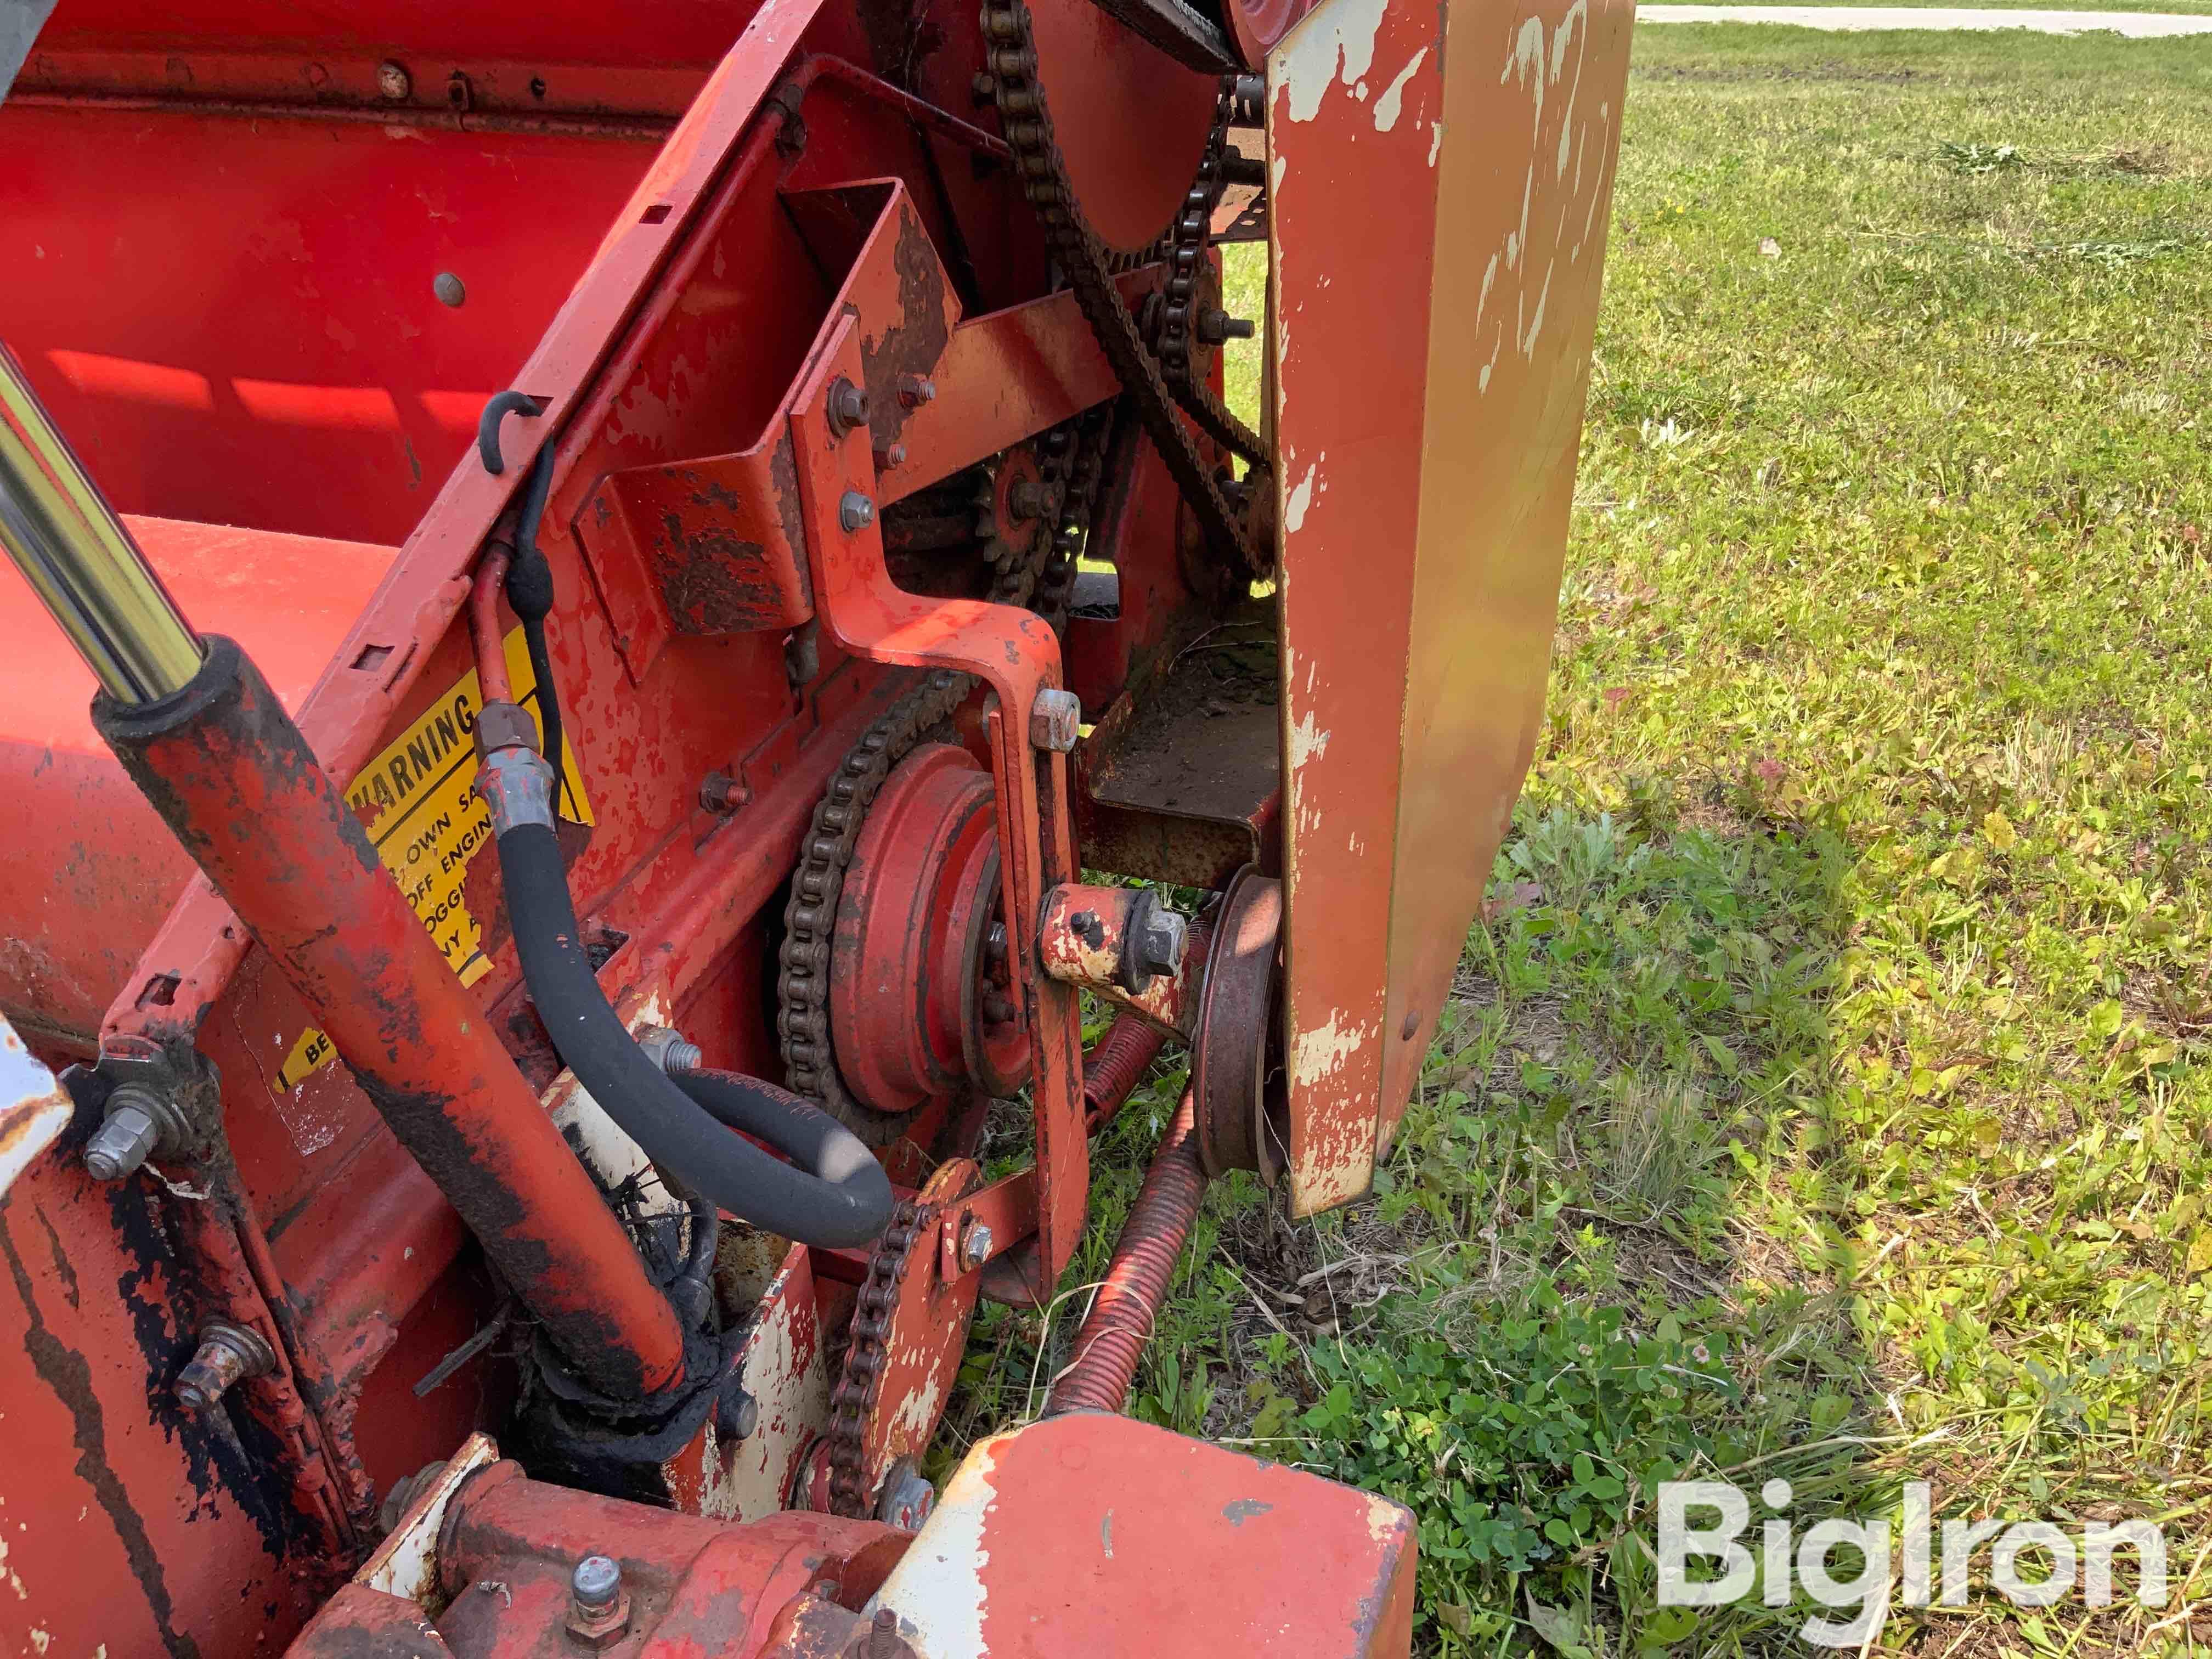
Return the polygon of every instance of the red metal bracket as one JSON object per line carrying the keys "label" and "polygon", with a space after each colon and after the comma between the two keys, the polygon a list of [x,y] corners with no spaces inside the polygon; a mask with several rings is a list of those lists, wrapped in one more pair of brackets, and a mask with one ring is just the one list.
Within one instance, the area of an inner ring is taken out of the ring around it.
{"label": "red metal bracket", "polygon": [[[791,417],[799,495],[806,521],[817,615],[837,645],[874,661],[974,673],[996,695],[988,721],[993,755],[1006,916],[1017,929],[1032,928],[1049,888],[1076,875],[1066,757],[1032,748],[1029,734],[1037,693],[1061,684],[1060,643],[1046,620],[1014,607],[980,601],[928,599],[899,590],[888,574],[874,508],[878,485],[866,428],[840,431],[829,417],[830,389],[839,381],[866,385],[866,358],[910,324],[915,307],[944,304],[951,287],[902,186],[886,181],[882,209],[855,261],[828,337],[803,381]],[[1040,1240],[1048,1283],[1072,1257],[1081,1234],[1089,1180],[1081,1088],[1081,1029],[1076,991],[1042,975],[1030,952],[1016,952],[1019,993],[1036,1043],[1035,1105]]]}

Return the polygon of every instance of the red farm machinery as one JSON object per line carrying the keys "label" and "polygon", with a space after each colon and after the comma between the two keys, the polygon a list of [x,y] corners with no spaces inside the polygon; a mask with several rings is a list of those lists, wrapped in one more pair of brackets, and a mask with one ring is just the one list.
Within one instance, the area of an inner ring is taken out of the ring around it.
{"label": "red farm machinery", "polygon": [[[216,1656],[1404,1654],[1413,1620],[1413,1522],[1398,1505],[1119,1414],[1207,1180],[1252,1170],[1299,1216],[1361,1197],[1406,1103],[1539,731],[1626,79],[1628,0],[630,0],[629,4],[19,0],[0,15],[0,1643],[11,1656]],[[976,1444],[939,1491],[921,1473],[981,1298],[1041,1308],[1060,1294],[1085,1225],[1092,1142],[1167,1043],[1188,1049],[1189,1084],[1040,1417]],[[1257,418],[1229,405],[1230,354],[1259,362]],[[1265,294],[1233,315],[1224,247]],[[994,1104],[1021,1155],[980,1156]]]}

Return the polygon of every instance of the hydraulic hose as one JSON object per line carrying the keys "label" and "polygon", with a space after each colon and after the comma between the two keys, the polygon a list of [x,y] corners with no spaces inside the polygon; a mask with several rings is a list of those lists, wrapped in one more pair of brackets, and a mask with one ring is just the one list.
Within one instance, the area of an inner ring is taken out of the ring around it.
{"label": "hydraulic hose", "polygon": [[[706,1200],[766,1231],[820,1248],[850,1248],[871,1242],[888,1222],[894,1200],[888,1176],[863,1144],[820,1109],[764,1081],[719,1071],[684,1073],[680,1086],[638,1047],[605,998],[584,950],[550,817],[550,776],[536,775],[537,811],[519,811],[505,785],[512,771],[489,780],[507,908],[524,976],[556,1050],[580,1084],[654,1164]],[[721,1125],[742,1129],[806,1165],[794,1168]],[[525,751],[510,751],[535,769],[544,763]],[[495,755],[485,769],[493,774],[502,757]]]}

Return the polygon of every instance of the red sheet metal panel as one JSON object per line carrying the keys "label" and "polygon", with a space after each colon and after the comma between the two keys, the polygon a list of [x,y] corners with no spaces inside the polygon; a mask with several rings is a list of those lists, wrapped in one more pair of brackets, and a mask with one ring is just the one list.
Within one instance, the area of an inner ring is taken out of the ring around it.
{"label": "red sheet metal panel", "polygon": [[1325,0],[1271,52],[1267,119],[1275,270],[1271,316],[1282,559],[1285,873],[1289,892],[1287,1034],[1294,1208],[1306,1214],[1359,1196],[1403,1109],[1534,747],[1541,713],[1600,280],[1633,12],[1626,0],[1457,0],[1437,8]]}
{"label": "red sheet metal panel", "polygon": [[1038,1659],[1073,1654],[1221,1656],[1258,1650],[1282,1659],[1384,1659],[1409,1650],[1416,1555],[1413,1517],[1396,1503],[1120,1416],[1077,1412],[980,1442],[947,1486],[938,1508],[877,1595],[919,1653],[986,1659]]}
{"label": "red sheet metal panel", "polygon": [[[102,1015],[132,971],[144,945],[192,872],[191,865],[94,732],[88,714],[92,679],[64,635],[49,623],[11,566],[0,574],[0,703],[9,713],[0,739],[0,788],[15,805],[8,858],[0,860],[0,915],[8,920],[0,951],[0,1007],[50,1053],[90,1057]],[[180,605],[204,629],[238,638],[253,654],[288,708],[297,709],[393,561],[393,548],[133,516],[126,523]]]}

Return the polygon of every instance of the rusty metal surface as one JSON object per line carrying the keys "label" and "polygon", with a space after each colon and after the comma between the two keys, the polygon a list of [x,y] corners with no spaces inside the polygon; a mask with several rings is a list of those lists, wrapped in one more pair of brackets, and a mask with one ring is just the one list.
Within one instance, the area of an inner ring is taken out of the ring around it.
{"label": "rusty metal surface", "polygon": [[683,1341],[672,1310],[645,1274],[624,1236],[374,852],[343,797],[316,763],[275,695],[234,644],[214,636],[204,673],[173,703],[132,710],[103,701],[94,719],[129,774],[305,999],[384,1119],[434,1179],[580,1373],[604,1392],[638,1400],[678,1380]]}
{"label": "rusty metal surface", "polygon": [[[900,1630],[922,1654],[975,1656],[1155,1652],[1224,1655],[1254,1650],[1297,1659],[1400,1659],[1410,1650],[1416,1548],[1413,1516],[1401,1506],[1299,1471],[1115,1415],[1081,1413],[1054,1418],[978,1443],[950,1481],[930,1521],[883,1586],[875,1603],[897,1613]],[[1194,1564],[1203,1572],[1203,1591],[1193,1593]]]}
{"label": "rusty metal surface", "polygon": [[1279,1021],[1283,897],[1281,884],[1248,868],[1234,879],[1223,896],[1206,959],[1191,1026],[1194,1060],[1190,1085],[1197,1112],[1196,1145],[1201,1164],[1213,1176],[1235,1169],[1255,1170],[1271,1186],[1280,1177],[1286,1152],[1286,1103]]}
{"label": "rusty metal surface", "polygon": [[[1304,1215],[1360,1196],[1405,1103],[1529,759],[1540,723],[1598,295],[1632,12],[1624,2],[1386,7],[1373,0],[1325,0],[1280,39],[1269,57],[1267,123],[1273,277],[1271,324],[1280,533],[1291,1202]],[[1376,349],[1376,319],[1390,319],[1389,349]]]}
{"label": "rusty metal surface", "polygon": [[[843,529],[838,508],[848,494],[868,498],[874,479],[865,441],[836,435],[823,410],[830,385],[839,378],[858,379],[866,342],[877,341],[912,308],[902,289],[915,276],[897,263],[898,250],[911,246],[901,191],[894,187],[843,295],[854,315],[834,320],[792,416],[803,505],[821,534],[811,544],[817,599],[826,632],[843,647],[880,662],[974,672],[994,692],[998,705],[988,715],[1006,915],[1035,915],[1048,886],[1075,874],[1065,756],[1033,750],[1027,739],[1036,693],[1060,684],[1059,642],[1043,617],[985,601],[925,601],[896,589],[885,571],[880,533],[873,520]],[[1072,1256],[1079,1236],[1087,1188],[1088,1158],[1080,1095],[1080,1024],[1074,992],[1044,977],[1017,953],[1016,1005],[1034,1036],[1036,1156],[1041,1174],[1040,1224],[1048,1279]],[[932,280],[957,316],[957,304],[939,269]]]}
{"label": "rusty metal surface", "polygon": [[1086,857],[1099,867],[1189,886],[1218,890],[1244,864],[1278,866],[1277,823],[1279,798],[1279,668],[1274,616],[1263,611],[1259,616],[1234,616],[1182,642],[1162,671],[1130,687],[1102,717],[1078,755],[1078,811]]}
{"label": "rusty metal surface", "polygon": [[827,1453],[832,1505],[836,1513],[874,1513],[887,1476],[902,1460],[920,1460],[951,1395],[975,1308],[984,1261],[963,1255],[963,1242],[972,1241],[979,1218],[964,1201],[980,1194],[982,1173],[972,1160],[955,1158],[940,1165],[913,1200],[903,1205],[872,1255],[854,1307],[849,1341],[832,1395]]}
{"label": "rusty metal surface", "polygon": [[728,1312],[750,1320],[735,1374],[757,1413],[749,1434],[722,1415],[709,1420],[696,1443],[666,1472],[669,1498],[678,1510],[718,1520],[757,1520],[789,1506],[803,1456],[828,1425],[830,1389],[819,1293],[811,1251],[802,1246],[789,1246],[765,1288],[755,1294],[741,1263],[743,1252],[773,1248],[780,1240],[737,1234],[726,1243],[718,1284]]}
{"label": "rusty metal surface", "polygon": [[[529,1480],[516,1464],[501,1462],[477,1474],[454,1498],[439,1541],[440,1589],[451,1599],[436,1617],[437,1628],[459,1659],[490,1659],[570,1650],[565,1640],[571,1570],[586,1553],[602,1553],[617,1559],[630,1603],[630,1650],[653,1655],[793,1653],[835,1655],[866,1626],[856,1612],[907,1547],[907,1534],[874,1522],[786,1511],[743,1527],[678,1514]],[[805,1620],[811,1639],[793,1639],[793,1604],[810,1595],[823,1613],[835,1608],[842,1615]]]}

